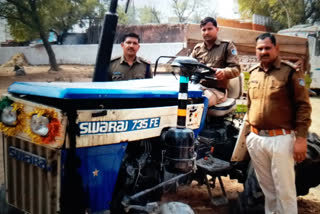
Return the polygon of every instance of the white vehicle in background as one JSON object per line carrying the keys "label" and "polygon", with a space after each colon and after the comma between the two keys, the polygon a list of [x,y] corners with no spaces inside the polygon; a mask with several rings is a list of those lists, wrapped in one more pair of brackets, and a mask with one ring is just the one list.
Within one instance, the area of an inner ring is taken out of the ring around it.
{"label": "white vehicle in background", "polygon": [[291,27],[293,28],[284,29],[279,31],[278,34],[294,36],[306,38],[308,38],[309,49],[310,63],[310,68],[311,78],[312,80],[310,88],[318,92],[319,94],[320,90],[320,23],[317,23],[313,25],[310,24],[298,25]]}

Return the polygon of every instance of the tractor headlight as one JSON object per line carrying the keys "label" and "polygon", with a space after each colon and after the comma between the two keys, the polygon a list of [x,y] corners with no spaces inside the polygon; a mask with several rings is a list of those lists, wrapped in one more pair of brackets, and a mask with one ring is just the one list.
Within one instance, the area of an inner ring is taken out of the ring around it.
{"label": "tractor headlight", "polygon": [[49,122],[49,118],[48,118],[44,116],[39,116],[36,114],[31,117],[31,124],[30,124],[32,131],[33,132],[38,135],[42,136],[46,136],[48,134],[49,130],[48,126]]}
{"label": "tractor headlight", "polygon": [[12,106],[8,106],[6,107],[2,110],[1,117],[1,122],[8,126],[15,126],[17,122],[17,111],[13,111],[13,107]]}

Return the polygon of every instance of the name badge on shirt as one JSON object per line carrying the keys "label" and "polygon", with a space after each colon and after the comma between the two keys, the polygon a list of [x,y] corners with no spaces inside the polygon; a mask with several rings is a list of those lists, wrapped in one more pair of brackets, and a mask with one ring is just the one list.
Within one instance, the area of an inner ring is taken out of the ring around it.
{"label": "name badge on shirt", "polygon": [[115,81],[123,80],[122,79],[122,73],[120,72],[113,72],[112,76],[112,80]]}
{"label": "name badge on shirt", "polygon": [[236,49],[232,49],[231,51],[232,55],[237,55],[237,53]]}

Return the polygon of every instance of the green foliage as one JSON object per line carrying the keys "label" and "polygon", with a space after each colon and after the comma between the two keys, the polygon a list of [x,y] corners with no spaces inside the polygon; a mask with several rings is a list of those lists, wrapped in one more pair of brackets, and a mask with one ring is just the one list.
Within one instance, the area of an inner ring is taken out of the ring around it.
{"label": "green foliage", "polygon": [[312,80],[309,74],[306,74],[305,77],[305,81],[307,89],[308,87],[309,89],[312,81]]}
{"label": "green foliage", "polygon": [[7,19],[12,36],[19,41],[28,40],[40,37],[40,31],[48,35],[49,31],[52,29],[57,32],[65,32],[71,28],[75,24],[80,24],[82,20],[101,15],[97,13],[101,10],[96,10],[100,5],[98,0],[39,0],[35,1],[23,0],[12,0],[8,1],[4,1],[0,3],[0,17]]}
{"label": "green foliage", "polygon": [[[191,17],[191,20],[196,21],[197,21],[199,13],[203,8],[203,4],[201,1],[193,0],[172,0],[171,6],[174,13],[177,16],[179,24],[180,23],[184,23],[188,21]],[[195,20],[192,19],[196,18],[195,19]]]}
{"label": "green foliage", "polygon": [[37,38],[41,39],[49,57],[50,66],[50,70],[58,71],[59,70],[54,53],[52,49],[51,45],[48,41],[49,32],[52,30],[58,34],[58,39],[61,39],[63,34],[67,32],[74,24],[81,24],[82,19],[87,19],[95,15],[98,10],[95,9],[100,5],[99,0],[20,0],[2,0],[0,3],[0,18],[4,18],[7,19],[10,29],[11,34],[16,40],[21,41],[31,40]]}
{"label": "green foliage", "polygon": [[251,17],[251,15],[255,13],[260,15],[269,16],[270,16],[270,10],[269,12],[270,7],[268,3],[268,0],[238,0],[239,6],[239,10],[242,16],[245,17]]}
{"label": "green foliage", "polygon": [[[125,11],[125,6],[118,4],[117,9],[118,20],[118,24],[127,25],[133,22],[137,23],[136,22],[135,13],[135,9],[133,5],[130,4],[129,8],[128,9],[127,14]],[[109,11],[110,4],[111,0],[102,0],[102,4],[104,5],[104,11]],[[103,20],[103,16],[102,19],[100,20]]]}
{"label": "green foliage", "polygon": [[238,113],[243,113],[247,112],[247,105],[245,104],[237,104],[235,112]]}
{"label": "green foliage", "polygon": [[128,18],[128,24],[132,25],[136,25],[139,24],[137,20],[137,16],[136,12],[137,14],[136,10],[137,12],[136,8],[132,5],[128,8],[127,14]]}
{"label": "green foliage", "polygon": [[55,0],[51,8],[54,8],[54,16],[49,16],[50,20],[50,27],[54,29],[58,32],[65,32],[71,28],[75,24],[79,24],[84,25],[84,21],[91,21],[96,18],[101,19],[103,16],[104,11],[101,6],[97,0],[67,0],[69,1],[62,0],[58,0],[58,2],[61,1],[58,5],[56,0]]}
{"label": "green foliage", "polygon": [[278,30],[284,28],[292,27],[293,25],[309,23],[313,23],[320,20],[320,0],[238,0],[240,13],[241,13],[242,17],[251,17],[252,14],[257,14],[271,17],[273,21],[277,23],[279,29],[273,29]]}
{"label": "green foliage", "polygon": [[22,42],[35,39],[35,38],[39,37],[37,32],[32,30],[32,28],[27,27],[22,23],[15,20],[10,19],[9,21],[8,19],[9,28],[11,35],[13,35],[15,39],[15,41],[20,42]]}
{"label": "green foliage", "polygon": [[125,9],[123,7],[119,6],[118,6],[117,10],[118,18],[118,24],[128,24],[129,22],[129,18],[127,14],[125,13]]}
{"label": "green foliage", "polygon": [[2,100],[0,100],[0,112],[5,108],[9,106],[14,102],[7,97],[3,97],[5,98],[2,98]]}
{"label": "green foliage", "polygon": [[149,6],[144,6],[144,7],[139,9],[139,14],[140,22],[141,24],[156,23],[160,23],[160,17],[161,13],[154,8]]}

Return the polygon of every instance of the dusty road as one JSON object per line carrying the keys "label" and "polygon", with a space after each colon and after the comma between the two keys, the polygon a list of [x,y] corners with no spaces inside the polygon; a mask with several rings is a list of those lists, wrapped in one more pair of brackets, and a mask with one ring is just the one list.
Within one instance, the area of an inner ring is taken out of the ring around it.
{"label": "dusty road", "polygon": [[[64,65],[66,66],[61,66],[62,70],[58,74],[54,73],[48,73],[48,66],[26,66],[25,68],[27,75],[25,76],[15,76],[15,74],[12,67],[4,68],[0,68],[0,94],[5,93],[9,85],[16,81],[65,81],[69,82],[88,81],[92,80],[93,66]],[[197,214],[205,214],[209,213],[214,214],[225,214],[230,213],[233,208],[234,210],[234,203],[239,194],[243,189],[242,185],[236,182],[236,180],[231,180],[225,177],[223,179],[230,203],[226,206],[214,207],[210,202],[206,187],[204,186],[198,186],[195,181],[191,186],[179,188],[177,194],[167,194],[163,197],[163,201],[170,200],[174,200],[184,202],[190,204]],[[320,213],[320,185],[316,188],[312,188],[307,196],[299,197],[298,196],[299,214],[309,214]],[[320,97],[315,98],[311,98],[312,108],[313,106],[312,118],[313,122],[310,131],[317,133],[320,137]],[[0,187],[3,182],[4,176],[3,172],[2,151],[2,144],[1,142],[0,151]],[[217,183],[217,187],[212,191],[215,196],[222,194],[218,184]]]}

